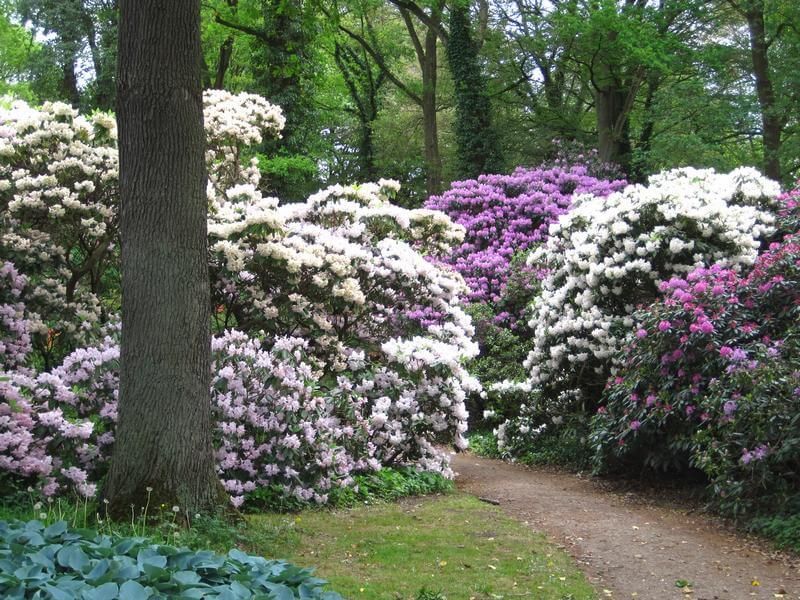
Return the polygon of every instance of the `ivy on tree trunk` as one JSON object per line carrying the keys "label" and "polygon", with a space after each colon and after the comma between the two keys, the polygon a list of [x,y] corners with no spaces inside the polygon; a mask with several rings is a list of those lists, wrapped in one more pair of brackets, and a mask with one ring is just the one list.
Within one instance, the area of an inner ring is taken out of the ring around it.
{"label": "ivy on tree trunk", "polygon": [[474,178],[481,173],[498,172],[502,169],[502,160],[496,132],[491,121],[491,109],[486,82],[480,66],[477,46],[471,37],[468,7],[464,5],[451,6],[449,34],[446,47],[448,61],[455,88],[456,110],[455,132],[456,136],[458,162],[457,167],[458,175],[463,178]]}

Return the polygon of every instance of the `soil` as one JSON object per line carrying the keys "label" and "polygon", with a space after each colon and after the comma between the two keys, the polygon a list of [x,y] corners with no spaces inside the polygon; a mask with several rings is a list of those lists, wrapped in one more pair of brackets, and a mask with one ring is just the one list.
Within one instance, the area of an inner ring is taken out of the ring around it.
{"label": "soil", "polygon": [[457,473],[456,484],[458,488],[499,506],[508,514],[546,535],[569,552],[596,587],[600,598],[635,598],[643,600],[701,600],[800,599],[800,562],[794,557],[771,551],[767,542],[743,536],[699,510],[695,503],[677,500],[671,495],[654,495],[641,490],[632,491],[589,477],[508,463],[467,454],[453,455],[452,466]]}

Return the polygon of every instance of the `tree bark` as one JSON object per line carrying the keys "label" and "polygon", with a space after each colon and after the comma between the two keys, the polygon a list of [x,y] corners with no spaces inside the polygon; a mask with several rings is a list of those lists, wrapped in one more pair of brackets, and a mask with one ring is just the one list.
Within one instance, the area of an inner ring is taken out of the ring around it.
{"label": "tree bark", "polygon": [[121,0],[120,5],[119,54],[117,85],[121,193],[122,329],[119,417],[114,452],[104,492],[112,518],[130,518],[132,505],[137,512],[148,503],[174,505],[189,513],[206,512],[218,506],[224,495],[215,471],[212,444],[212,421],[210,397],[210,292],[207,258],[204,140],[202,102],[199,0]]}
{"label": "tree bark", "polygon": [[762,123],[762,136],[764,148],[764,172],[767,177],[779,181],[781,176],[780,153],[783,124],[781,117],[777,114],[775,104],[775,94],[769,67],[768,47],[764,17],[764,0],[751,0],[745,3],[744,15],[748,24],[751,55],[757,95],[761,111]]}
{"label": "tree bark", "polygon": [[419,60],[422,71],[422,104],[424,139],[424,153],[426,168],[426,192],[428,196],[439,194],[442,190],[442,163],[438,141],[438,125],[436,99],[438,61],[437,60],[437,35],[434,29],[428,27],[425,38],[425,51]]}

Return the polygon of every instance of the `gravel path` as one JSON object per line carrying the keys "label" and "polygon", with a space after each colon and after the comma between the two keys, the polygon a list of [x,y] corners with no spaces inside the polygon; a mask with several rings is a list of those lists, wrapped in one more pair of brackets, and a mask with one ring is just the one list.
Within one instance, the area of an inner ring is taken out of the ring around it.
{"label": "gravel path", "polygon": [[[597,588],[600,598],[636,598],[644,600],[665,600],[681,598],[688,600],[800,599],[800,566],[785,557],[773,554],[753,541],[725,531],[706,517],[679,508],[667,508],[636,500],[629,494],[618,494],[604,490],[590,480],[566,473],[555,473],[465,454],[453,455],[453,467],[457,474],[457,488],[496,503],[509,514],[561,544],[572,554]],[[677,588],[676,581],[689,582],[689,587]]]}

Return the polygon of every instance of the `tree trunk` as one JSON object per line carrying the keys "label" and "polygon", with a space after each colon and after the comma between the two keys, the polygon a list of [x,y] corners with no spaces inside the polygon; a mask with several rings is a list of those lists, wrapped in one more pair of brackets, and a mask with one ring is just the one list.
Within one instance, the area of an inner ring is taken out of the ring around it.
{"label": "tree trunk", "polygon": [[442,190],[442,162],[438,142],[438,131],[436,97],[438,63],[437,58],[437,33],[431,28],[427,28],[425,39],[425,51],[424,56],[420,61],[422,73],[422,103],[424,138],[424,153],[426,168],[426,192],[428,196],[439,194]]}
{"label": "tree trunk", "polygon": [[486,80],[481,68],[477,45],[473,42],[468,7],[464,5],[450,7],[450,23],[446,53],[454,86],[455,106],[455,131],[457,162],[457,174],[464,179],[477,177],[480,173],[496,173],[501,171],[503,164],[496,131],[492,123],[491,109]]}
{"label": "tree trunk", "polygon": [[62,78],[60,84],[61,89],[60,91],[64,99],[77,108],[80,104],[81,96],[78,87],[78,81],[76,73],[76,62],[73,56],[62,65]]}
{"label": "tree trunk", "polygon": [[779,181],[781,176],[780,158],[781,138],[783,125],[781,118],[777,113],[775,105],[775,94],[769,67],[768,50],[764,18],[764,0],[753,0],[746,4],[747,8],[744,12],[748,25],[752,63],[757,95],[761,111],[762,121],[762,136],[764,148],[764,172],[767,177]]}
{"label": "tree trunk", "polygon": [[627,86],[622,86],[612,82],[607,85],[595,90],[595,102],[598,136],[598,157],[603,161],[619,165],[627,174],[630,164],[631,143],[629,135],[629,103],[630,95],[634,92]]}
{"label": "tree trunk", "polygon": [[224,498],[213,458],[210,392],[210,293],[207,258],[204,140],[201,82],[200,1],[122,0],[120,4],[119,54],[117,85],[121,192],[122,330],[119,417],[114,454],[103,495],[109,502],[109,513],[116,518],[130,518],[131,506],[138,512],[146,503],[174,505],[191,514],[212,510]]}
{"label": "tree trunk", "polygon": [[234,40],[233,36],[229,36],[220,47],[219,54],[213,87],[215,89],[224,89],[224,84],[225,76],[229,67],[233,49]]}

